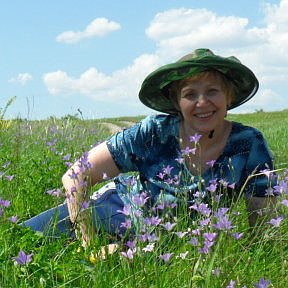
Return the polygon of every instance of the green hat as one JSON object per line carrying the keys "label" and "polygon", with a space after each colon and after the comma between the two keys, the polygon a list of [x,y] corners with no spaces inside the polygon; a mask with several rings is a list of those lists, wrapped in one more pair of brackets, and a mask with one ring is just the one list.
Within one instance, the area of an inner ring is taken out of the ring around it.
{"label": "green hat", "polygon": [[225,75],[227,79],[233,83],[235,93],[235,97],[228,109],[231,109],[237,107],[247,101],[254,96],[258,89],[259,83],[253,72],[247,67],[242,64],[237,58],[233,56],[225,58],[214,54],[211,50],[202,48],[196,50],[177,61],[177,62],[160,67],[146,77],[142,84],[139,94],[140,101],[145,105],[152,109],[171,114],[177,114],[178,112],[168,95],[167,89],[172,82],[194,76],[204,71],[215,70]]}

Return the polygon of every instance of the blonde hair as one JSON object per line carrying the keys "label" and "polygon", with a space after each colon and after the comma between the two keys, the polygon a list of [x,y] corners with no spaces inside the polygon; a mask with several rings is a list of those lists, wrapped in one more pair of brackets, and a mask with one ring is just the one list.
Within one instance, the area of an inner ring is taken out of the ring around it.
{"label": "blonde hair", "polygon": [[[221,72],[214,70],[209,70],[200,73],[194,76],[179,80],[173,82],[170,86],[168,90],[169,92],[169,98],[173,104],[176,109],[180,112],[180,109],[178,101],[181,89],[189,82],[201,79],[206,79],[211,76],[218,78],[220,81],[221,88],[222,88],[225,94],[229,104],[230,104],[234,102],[235,100],[235,90],[233,83],[226,78]],[[227,108],[229,108],[229,105],[228,106]]]}

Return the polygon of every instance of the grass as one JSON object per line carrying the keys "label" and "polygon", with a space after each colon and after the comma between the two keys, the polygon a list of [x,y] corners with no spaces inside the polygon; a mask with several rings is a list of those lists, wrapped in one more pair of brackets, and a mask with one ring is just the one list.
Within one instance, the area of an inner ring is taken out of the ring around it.
{"label": "grass", "polygon": [[[73,162],[93,146],[109,137],[109,131],[99,122],[123,123],[123,121],[136,122],[145,116],[95,120],[83,120],[73,117],[58,119],[52,117],[42,121],[32,121],[17,119],[1,125],[0,136],[0,199],[11,200],[11,205],[5,209],[0,221],[0,287],[162,287],[227,287],[231,281],[236,281],[236,287],[253,287],[263,278],[272,282],[271,287],[286,288],[288,279],[288,238],[287,207],[279,204],[280,214],[286,217],[278,228],[268,224],[266,233],[249,235],[245,203],[241,201],[233,206],[229,216],[235,226],[234,232],[244,232],[244,236],[237,241],[232,237],[230,232],[218,231],[218,238],[208,254],[199,253],[198,248],[189,243],[191,237],[186,234],[181,238],[159,226],[156,230],[160,238],[155,245],[154,251],[145,253],[141,250],[129,260],[118,251],[104,260],[96,260],[90,255],[98,252],[101,246],[108,244],[108,238],[102,235],[97,238],[93,247],[86,251],[82,250],[80,241],[73,241],[66,237],[52,239],[23,228],[9,221],[9,217],[17,215],[21,221],[29,218],[47,209],[63,202],[63,198],[47,195],[47,190],[61,187],[61,177],[67,169],[66,161]],[[259,128],[264,134],[274,154],[277,168],[288,168],[288,140],[288,110],[277,112],[263,112],[241,115],[228,115],[229,119]],[[187,214],[179,212],[177,223],[173,231],[185,232],[197,229],[200,220],[205,220],[204,216],[191,221]],[[16,265],[12,257],[18,256],[20,249],[33,256],[33,261],[26,265]],[[167,263],[158,257],[167,253],[174,253]],[[208,225],[205,229],[207,233],[216,233],[215,229]],[[167,214],[165,221],[176,221]],[[137,243],[142,250],[148,243]],[[203,235],[197,238],[203,244]],[[120,251],[126,251],[122,245]],[[183,253],[188,252],[186,259]]]}

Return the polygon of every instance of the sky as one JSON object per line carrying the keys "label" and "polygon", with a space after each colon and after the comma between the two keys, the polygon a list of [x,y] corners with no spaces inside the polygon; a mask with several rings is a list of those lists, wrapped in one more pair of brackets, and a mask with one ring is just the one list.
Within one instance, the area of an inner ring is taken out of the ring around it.
{"label": "sky", "polygon": [[59,117],[81,113],[84,119],[126,116],[149,115],[157,112],[145,107],[138,99],[138,94],[141,84],[147,75],[158,67],[175,61],[197,48],[207,48],[222,56],[235,56],[255,73],[260,83],[259,91],[251,100],[239,107],[231,110],[231,113],[246,113],[260,110],[273,111],[288,108],[288,26],[288,0],[244,0],[238,1],[216,0],[83,0],[51,0],[47,1],[31,0],[2,0],[0,6],[0,110],[15,95],[16,99],[6,112],[5,118],[45,119],[51,116]]}

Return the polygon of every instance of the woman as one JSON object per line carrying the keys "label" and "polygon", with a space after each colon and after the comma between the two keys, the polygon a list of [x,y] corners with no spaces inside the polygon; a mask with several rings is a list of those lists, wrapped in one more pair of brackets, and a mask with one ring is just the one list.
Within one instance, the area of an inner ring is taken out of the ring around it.
{"label": "woman", "polygon": [[[197,196],[209,202],[208,187],[213,183],[216,188],[225,184],[225,199],[231,201],[245,193],[248,200],[249,220],[251,225],[255,224],[258,210],[269,206],[270,199],[267,195],[267,190],[271,184],[270,178],[259,172],[273,169],[273,160],[266,142],[261,133],[256,129],[226,120],[227,110],[237,107],[250,99],[257,92],[259,84],[253,72],[234,57],[227,58],[216,55],[210,49],[198,49],[174,63],[163,66],[147,76],[142,85],[139,95],[141,101],[147,106],[155,110],[166,113],[147,117],[136,125],[117,134],[91,150],[72,166],[62,178],[67,196],[67,203],[43,213],[23,223],[37,230],[47,229],[47,223],[57,214],[58,228],[63,231],[72,227],[81,233],[84,245],[89,245],[97,229],[103,228],[112,233],[125,233],[125,216],[121,211],[125,205],[131,203],[131,198],[144,190],[149,201],[145,205],[150,208],[158,203],[173,203],[179,201],[184,194],[188,203],[195,203]],[[83,209],[89,198],[89,188],[103,180],[103,174],[114,180],[92,195],[90,205],[91,209]],[[139,180],[121,173],[132,172],[138,172]],[[258,174],[246,182],[248,176],[253,174]]]}

